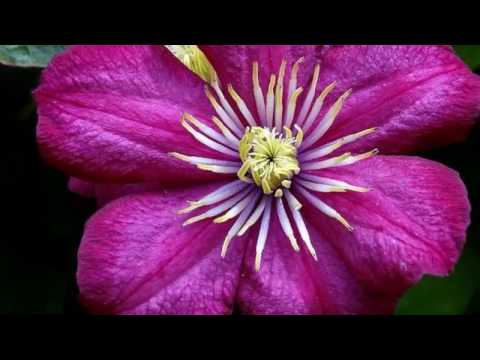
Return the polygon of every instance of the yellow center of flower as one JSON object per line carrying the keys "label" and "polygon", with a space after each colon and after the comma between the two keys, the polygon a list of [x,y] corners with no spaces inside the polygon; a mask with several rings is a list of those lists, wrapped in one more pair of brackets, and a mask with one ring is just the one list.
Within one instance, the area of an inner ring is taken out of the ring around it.
{"label": "yellow center of flower", "polygon": [[292,137],[292,131],[285,127],[285,134],[277,133],[276,129],[271,129],[259,127],[248,127],[239,143],[239,155],[242,162],[242,165],[237,174],[241,181],[249,182],[254,181],[256,185],[262,188],[264,194],[274,194],[281,197],[283,193],[281,187],[290,188],[292,177],[300,172],[300,167],[297,157],[297,146],[301,141],[301,137]]}

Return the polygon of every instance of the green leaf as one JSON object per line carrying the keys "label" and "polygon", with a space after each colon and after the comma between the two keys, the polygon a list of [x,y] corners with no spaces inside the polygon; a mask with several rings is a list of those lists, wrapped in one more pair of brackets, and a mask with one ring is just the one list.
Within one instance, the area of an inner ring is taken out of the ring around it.
{"label": "green leaf", "polygon": [[431,315],[442,315],[463,314],[478,286],[477,282],[480,275],[480,255],[475,248],[466,248],[462,256],[453,273],[447,277],[442,278],[426,276],[422,281],[410,289],[407,293],[401,300],[396,310],[396,314],[407,315],[418,315],[422,314]]}
{"label": "green leaf", "polygon": [[56,53],[63,51],[65,49],[65,45],[0,45],[0,64],[23,67],[45,67]]}
{"label": "green leaf", "polygon": [[480,45],[455,45],[454,48],[456,52],[467,64],[474,71],[480,68]]}

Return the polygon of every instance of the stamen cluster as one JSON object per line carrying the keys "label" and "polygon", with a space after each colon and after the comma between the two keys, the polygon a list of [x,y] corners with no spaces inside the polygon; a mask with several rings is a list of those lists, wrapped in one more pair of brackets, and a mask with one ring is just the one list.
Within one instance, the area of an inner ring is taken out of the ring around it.
{"label": "stamen cluster", "polygon": [[257,63],[253,63],[252,72],[253,93],[257,112],[255,116],[231,84],[226,89],[239,110],[235,111],[225,96],[218,79],[214,78],[206,88],[206,94],[217,115],[211,118],[218,130],[213,129],[189,114],[184,114],[181,121],[186,130],[200,143],[232,159],[223,160],[173,153],[176,158],[190,163],[203,170],[224,174],[238,175],[237,179],[196,201],[189,201],[190,205],[178,213],[189,213],[203,207],[211,208],[185,221],[184,226],[213,217],[214,224],[236,219],[225,236],[221,256],[225,256],[231,240],[246,233],[251,227],[260,222],[256,246],[255,268],[259,271],[263,252],[268,236],[272,213],[275,211],[282,229],[295,251],[299,251],[298,236],[315,260],[316,252],[311,240],[307,226],[301,213],[302,204],[296,196],[301,197],[326,216],[337,220],[350,231],[354,230],[344,217],[312,193],[344,192],[349,191],[364,192],[368,189],[337,180],[312,174],[309,171],[349,165],[377,154],[376,149],[356,156],[348,152],[334,157],[326,157],[341,147],[373,132],[374,128],[364,130],[315,147],[317,143],[331,127],[351,91],[344,92],[319,120],[324,101],[336,86],[335,82],[329,85],[315,98],[320,66],[315,67],[309,89],[304,95],[302,106],[297,109],[297,102],[304,89],[297,86],[297,75],[302,58],[292,65],[288,85],[284,92],[284,81],[287,61],[282,62],[277,76],[272,73],[265,96],[259,81],[259,68]]}
{"label": "stamen cluster", "polygon": [[262,188],[264,194],[268,195],[274,193],[278,197],[282,195],[281,186],[289,188],[291,184],[290,179],[295,175],[299,174],[300,168],[297,158],[297,147],[300,143],[299,138],[294,138],[291,131],[285,127],[285,136],[282,134],[277,134],[276,129],[272,129],[257,127],[252,128],[248,128],[240,142],[239,154],[243,164],[237,174],[242,181],[249,182],[254,181],[256,185]]}

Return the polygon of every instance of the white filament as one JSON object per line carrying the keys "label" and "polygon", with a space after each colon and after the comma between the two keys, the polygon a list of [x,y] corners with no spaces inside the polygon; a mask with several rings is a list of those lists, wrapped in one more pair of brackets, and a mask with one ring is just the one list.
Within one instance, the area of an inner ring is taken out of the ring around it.
{"label": "white filament", "polygon": [[238,138],[234,136],[234,135],[216,116],[212,116],[212,120],[216,125],[222,132],[223,136],[233,145],[234,145],[234,148],[238,150],[240,142]]}
{"label": "white filament", "polygon": [[184,127],[196,140],[210,148],[224,154],[229,155],[234,157],[238,157],[238,153],[233,150],[222,145],[212,140],[199,132],[195,130],[184,120],[183,119],[182,124]]}
{"label": "white filament", "polygon": [[265,208],[267,201],[272,198],[271,197],[265,196],[263,196],[261,201],[255,210],[250,217],[246,222],[238,233],[238,236],[242,236],[248,229],[256,223],[262,214]]}
{"label": "white filament", "polygon": [[[332,106],[322,119],[317,126],[305,141],[302,146],[305,149],[314,144],[318,140],[326,133],[333,123],[337,115],[341,109],[345,100],[346,100],[351,93],[351,89],[342,95]],[[315,117],[316,119],[316,115],[314,113]]]}
{"label": "white filament", "polygon": [[240,111],[248,123],[252,127],[257,125],[255,120],[253,116],[243,100],[234,89],[232,85],[230,84],[229,83],[228,88],[229,93],[236,103]]}
{"label": "white filament", "polygon": [[222,248],[221,257],[225,257],[230,242],[244,224],[247,218],[250,214],[255,206],[259,196],[262,194],[258,190],[257,192],[249,196],[247,199],[249,202],[247,206],[241,211],[240,215],[229,230],[224,241]]}
{"label": "white filament", "polygon": [[367,188],[355,186],[343,181],[328,178],[316,176],[309,174],[303,173],[299,175],[299,178],[312,181],[312,182],[330,185],[352,191],[361,192],[365,192],[369,191]]}
{"label": "white filament", "polygon": [[256,245],[256,250],[255,267],[256,271],[259,271],[260,267],[262,254],[264,249],[268,233],[271,215],[272,197],[268,196],[266,200],[265,207],[261,223]]}
{"label": "white filament", "polygon": [[241,121],[225,97],[219,85],[218,80],[215,79],[212,84],[212,86],[214,89],[218,97],[223,108],[224,108],[231,119],[241,125],[242,123]]}
{"label": "white filament", "polygon": [[264,95],[261,87],[259,81],[258,64],[259,63],[255,62],[253,63],[252,78],[254,95],[258,114],[261,123],[264,127],[266,124],[266,108]]}
{"label": "white filament", "polygon": [[281,197],[280,197],[276,199],[276,202],[277,214],[281,227],[285,234],[290,241],[292,246],[295,251],[299,251],[299,249],[297,241],[294,235],[294,233],[289,219],[284,206],[283,201]]}
{"label": "white filament", "polygon": [[190,202],[191,205],[185,209],[178,212],[183,213],[189,212],[197,208],[209,205],[211,205],[228,198],[233,195],[236,194],[247,186],[248,184],[244,182],[239,180],[235,180],[221,187],[215,191],[205,196],[199,200]]}
{"label": "white filament", "polygon": [[240,168],[241,167],[241,163],[239,163],[234,166],[209,165],[203,164],[199,164],[196,166],[200,169],[216,173],[223,174],[236,174]]}
{"label": "white filament", "polygon": [[[296,225],[302,239],[314,259],[317,260],[316,252],[311,242],[310,236],[307,229],[304,221],[299,210],[296,209],[296,203],[299,200],[295,201],[293,195],[287,197],[287,202],[289,206]],[[285,193],[289,193],[289,191],[285,189]]]}
{"label": "white filament", "polygon": [[335,157],[320,161],[309,162],[305,162],[302,166],[302,170],[316,170],[328,168],[337,166],[339,164],[349,158],[351,154],[349,153],[345,153],[345,154]]}
{"label": "white filament", "polygon": [[306,133],[310,128],[311,126],[317,118],[323,106],[324,99],[325,99],[328,94],[332,91],[336,84],[334,81],[333,83],[327,86],[316,99],[314,104],[307,118],[303,127],[303,129]]}
{"label": "white filament", "polygon": [[338,187],[326,184],[321,184],[313,182],[301,180],[302,179],[296,179],[296,182],[300,184],[306,188],[313,191],[320,192],[343,192],[346,190],[342,187]]}
{"label": "white filament", "polygon": [[335,219],[342,223],[349,231],[352,231],[353,229],[343,217],[334,209],[313,195],[307,190],[301,186],[296,186],[296,189],[315,207],[327,216]]}
{"label": "white filament", "polygon": [[240,201],[248,195],[253,189],[251,187],[242,191],[230,199],[215,207],[197,216],[190,218],[185,221],[183,225],[188,225],[200,221],[204,219],[209,218],[216,216],[229,209]]}
{"label": "white filament", "polygon": [[185,119],[192,123],[195,126],[204,134],[216,141],[225,145],[233,150],[238,150],[238,146],[236,146],[229,141],[226,137],[199,121],[194,117],[186,112],[185,117]]}
{"label": "white filament", "polygon": [[298,126],[302,126],[305,119],[310,109],[315,93],[318,80],[319,77],[320,65],[316,64],[314,72],[309,91],[304,101],[299,115],[296,122]]}
{"label": "white filament", "polygon": [[268,128],[272,128],[273,127],[274,105],[275,98],[274,93],[274,89],[276,78],[275,74],[270,77],[270,80],[267,93],[266,108],[266,124]]}
{"label": "white filament", "polygon": [[244,132],[244,128],[243,123],[232,120],[223,107],[219,105],[215,98],[213,96],[208,88],[205,89],[207,96],[219,117],[237,136],[242,137]]}

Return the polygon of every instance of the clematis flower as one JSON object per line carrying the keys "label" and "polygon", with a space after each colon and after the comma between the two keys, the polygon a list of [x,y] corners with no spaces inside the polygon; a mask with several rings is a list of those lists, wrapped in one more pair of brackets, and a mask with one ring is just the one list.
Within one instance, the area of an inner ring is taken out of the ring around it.
{"label": "clematis flower", "polygon": [[43,73],[41,84],[35,93],[39,116],[37,135],[42,154],[50,163],[72,176],[71,189],[98,198],[104,206],[88,221],[79,251],[77,277],[82,303],[93,313],[134,314],[230,314],[234,307],[247,314],[309,314],[392,313],[400,296],[425,274],[443,276],[452,271],[464,244],[470,209],[466,191],[458,173],[438,163],[402,154],[463,140],[480,111],[480,82],[447,46],[200,46],[216,72],[208,84],[187,68],[163,46],[74,46],[55,58]]}

